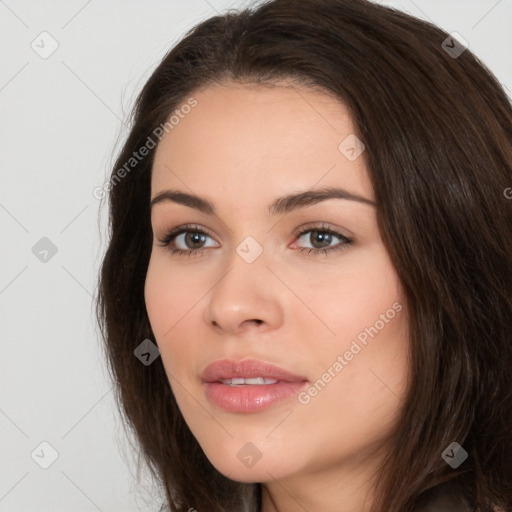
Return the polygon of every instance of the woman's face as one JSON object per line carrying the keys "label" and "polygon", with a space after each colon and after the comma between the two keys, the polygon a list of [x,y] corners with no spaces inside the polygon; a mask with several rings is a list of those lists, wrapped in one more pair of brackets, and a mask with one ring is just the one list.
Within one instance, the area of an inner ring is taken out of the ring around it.
{"label": "woman's face", "polygon": [[[150,198],[161,198],[153,203],[151,216],[154,240],[145,288],[148,315],[174,395],[187,424],[212,464],[230,479],[246,482],[299,482],[301,477],[341,478],[340,474],[364,475],[374,451],[385,442],[396,422],[408,381],[408,339],[406,309],[400,284],[378,231],[373,191],[347,108],[330,96],[305,88],[228,85],[211,87],[193,95],[197,102],[163,137],[155,152]],[[337,197],[301,195],[327,188],[345,189]],[[161,242],[171,229],[183,228],[165,248]],[[203,374],[210,364],[220,360],[235,361],[213,370]],[[245,377],[274,379],[267,381],[217,381]],[[289,373],[285,376],[269,369],[257,361],[277,366]],[[250,358],[255,365],[239,365]],[[182,195],[161,195],[169,190]],[[298,199],[279,199],[298,195]]]}

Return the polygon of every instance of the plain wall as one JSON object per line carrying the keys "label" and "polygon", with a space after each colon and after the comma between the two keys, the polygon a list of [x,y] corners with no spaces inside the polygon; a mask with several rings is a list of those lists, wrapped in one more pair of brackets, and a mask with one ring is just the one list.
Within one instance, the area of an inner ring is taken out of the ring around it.
{"label": "plain wall", "polygon": [[[158,511],[162,500],[152,482],[136,487],[132,448],[126,443],[103,358],[92,306],[100,260],[106,239],[106,213],[92,192],[106,182],[115,154],[127,133],[125,124],[137,92],[169,48],[193,25],[229,7],[244,7],[251,2],[220,0],[85,1],[48,1],[8,0],[0,3],[0,156],[1,160],[0,217],[0,297],[2,349],[0,365],[0,512],[102,512]],[[405,0],[381,3],[399,7],[450,32],[457,31],[509,91],[512,87],[512,3],[508,0]],[[45,59],[39,55],[50,51],[57,41],[58,49]]]}

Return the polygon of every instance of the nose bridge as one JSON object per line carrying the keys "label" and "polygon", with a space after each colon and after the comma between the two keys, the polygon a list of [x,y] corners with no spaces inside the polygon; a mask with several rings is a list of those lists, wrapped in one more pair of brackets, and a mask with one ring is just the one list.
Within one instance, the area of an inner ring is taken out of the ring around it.
{"label": "nose bridge", "polygon": [[233,247],[225,262],[225,272],[213,291],[216,291],[218,296],[226,294],[225,299],[229,301],[249,301],[252,295],[263,297],[264,290],[259,287],[269,290],[269,285],[266,281],[271,274],[267,267],[267,254],[264,252],[263,243],[258,242],[254,236],[246,236],[243,240]]}
{"label": "nose bridge", "polygon": [[262,257],[264,251],[263,244],[263,240],[258,241],[256,238],[251,235],[248,235],[241,241],[235,249],[236,254],[249,266],[254,264],[259,259],[261,264]]}
{"label": "nose bridge", "polygon": [[268,260],[264,251],[262,243],[258,242],[255,237],[247,236],[235,247],[227,259],[225,270],[211,291],[207,308],[205,310],[205,319],[208,324],[215,325],[227,331],[237,332],[245,321],[255,321],[259,324],[264,323],[274,327],[278,324],[281,313],[278,296],[274,289],[275,283],[270,282],[275,278],[267,267]]}

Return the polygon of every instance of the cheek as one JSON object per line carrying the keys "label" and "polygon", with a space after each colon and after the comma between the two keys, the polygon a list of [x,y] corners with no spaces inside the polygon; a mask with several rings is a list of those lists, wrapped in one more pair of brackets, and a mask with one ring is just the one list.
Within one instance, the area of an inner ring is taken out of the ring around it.
{"label": "cheek", "polygon": [[165,256],[151,256],[145,283],[145,301],[147,311],[155,337],[162,341],[166,338],[170,337],[178,324],[201,298],[204,292],[197,279],[189,273],[180,273],[171,268],[170,263]]}
{"label": "cheek", "polygon": [[162,361],[174,391],[179,394],[174,385],[189,374],[200,354],[201,344],[194,341],[199,337],[197,330],[197,313],[201,307],[200,300],[204,298],[205,290],[204,278],[191,272],[180,272],[173,268],[165,255],[158,255],[150,259],[144,288],[146,308],[156,343],[161,353]]}
{"label": "cheek", "polygon": [[152,256],[150,260],[146,277],[144,293],[145,293],[145,300],[146,308],[154,334],[158,340],[166,330],[171,327],[170,319],[168,314],[174,310],[176,299],[174,295],[173,289],[170,285],[167,274],[163,270],[162,265]]}
{"label": "cheek", "polygon": [[152,258],[148,268],[145,285],[145,300],[147,312],[156,343],[161,353],[162,361],[172,386],[173,382],[172,376],[177,375],[173,362],[183,356],[179,353],[179,347],[169,341],[174,337],[177,330],[180,326],[179,319],[185,316],[184,304],[187,300],[188,289],[180,286],[172,279],[169,271],[161,260]]}
{"label": "cheek", "polygon": [[[339,322],[336,344],[325,345],[321,353],[310,355],[316,370],[313,372],[316,380],[311,384],[316,393],[304,410],[308,411],[307,428],[312,432],[318,429],[318,422],[321,417],[322,429],[326,442],[330,442],[334,450],[349,450],[380,439],[395,426],[407,389],[409,378],[408,347],[409,347],[404,308],[377,333],[371,331],[363,344],[354,336],[347,335],[343,330],[366,333],[365,326],[372,326],[375,321],[373,312],[368,313],[360,312],[360,318],[346,316],[343,324]],[[342,366],[335,366],[336,360],[340,364],[339,355],[343,360]],[[380,308],[375,308],[379,313],[384,312]]]}
{"label": "cheek", "polygon": [[[406,388],[409,364],[408,360],[409,342],[405,302],[399,279],[388,257],[384,253],[374,250],[367,253],[359,253],[357,262],[347,266],[348,270],[340,273],[338,282],[324,287],[330,300],[325,300],[326,294],[317,294],[314,300],[322,318],[335,335],[325,333],[324,342],[317,345],[310,358],[315,362],[316,377],[322,379],[322,375],[330,369],[336,375],[328,389],[316,403],[328,407],[330,403],[343,404],[345,411],[350,410],[354,416],[360,419],[368,414],[387,414],[386,411],[393,411],[400,401],[397,397],[402,395]],[[344,359],[343,369],[335,371],[333,366],[339,355]],[[329,380],[330,376],[326,375],[325,380]]]}
{"label": "cheek", "polygon": [[[393,318],[399,314],[391,307],[397,302],[403,305],[401,286],[397,275],[391,263],[386,254],[377,249],[370,249],[366,251],[361,251],[352,258],[346,258],[339,270],[320,282],[313,275],[307,285],[310,306],[334,333],[337,337],[332,339],[339,349],[344,342],[353,338],[378,322],[382,315],[388,311]],[[386,332],[395,321],[391,320],[386,326]]]}

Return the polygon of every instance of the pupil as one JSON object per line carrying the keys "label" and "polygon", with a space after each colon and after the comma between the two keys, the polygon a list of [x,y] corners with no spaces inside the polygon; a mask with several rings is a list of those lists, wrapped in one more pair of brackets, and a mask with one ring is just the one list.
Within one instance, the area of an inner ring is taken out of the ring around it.
{"label": "pupil", "polygon": [[[315,237],[312,235],[316,235],[316,237],[320,242],[327,242],[327,247],[330,244],[332,235],[328,233],[318,231],[314,231],[310,233],[314,241]],[[315,242],[312,242],[312,245],[315,246]],[[318,248],[322,248],[326,246],[322,246],[322,245]]]}
{"label": "pupil", "polygon": [[204,240],[200,240],[205,236],[200,233],[188,233],[186,236],[186,242],[188,246],[189,241],[192,245],[195,244],[199,243],[204,242]]}

